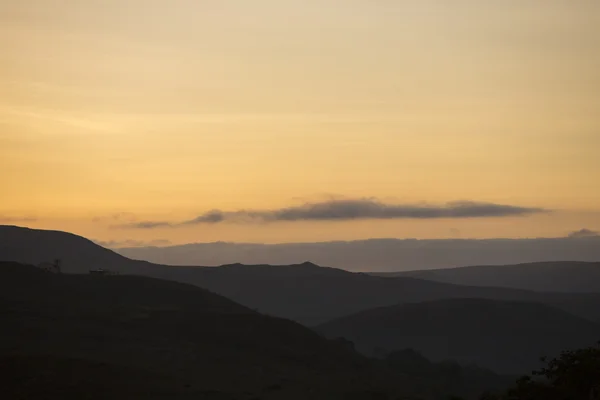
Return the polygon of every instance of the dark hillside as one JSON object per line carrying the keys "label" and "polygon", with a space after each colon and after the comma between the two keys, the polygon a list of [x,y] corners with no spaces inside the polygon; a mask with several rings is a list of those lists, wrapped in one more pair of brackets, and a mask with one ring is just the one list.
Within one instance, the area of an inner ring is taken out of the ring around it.
{"label": "dark hillside", "polygon": [[413,348],[433,361],[454,360],[464,364],[474,364],[504,373],[526,373],[538,367],[540,356],[554,356],[563,350],[591,345],[600,338],[600,325],[545,305],[536,303],[499,301],[477,299],[454,299],[377,308],[332,321],[315,328],[327,337],[344,337],[354,342],[357,348],[367,354],[383,354],[391,351]]}
{"label": "dark hillside", "polygon": [[[193,286],[143,277],[123,276],[60,275],[42,271],[34,267],[12,263],[1,263],[0,272],[0,356],[16,359],[23,376],[32,373],[27,367],[41,359],[61,365],[56,371],[69,369],[63,363],[86,363],[83,368],[105,365],[102,374],[112,375],[125,368],[133,377],[151,374],[164,377],[164,389],[179,391],[182,387],[207,394],[204,398],[328,398],[346,398],[371,391],[397,395],[410,392],[416,388],[399,374],[393,374],[373,366],[370,362],[339,344],[324,339],[310,330],[294,322],[261,315],[220,296]],[[34,373],[44,378],[48,363],[40,360],[40,367]]]}
{"label": "dark hillside", "polygon": [[87,273],[90,269],[105,268],[111,268],[116,271],[125,272],[135,272],[138,267],[151,264],[143,262],[131,260],[112,251],[99,246],[87,239],[67,232],[39,230],[12,226],[0,226],[0,261],[13,261],[26,264],[37,265],[44,262],[51,262],[56,259],[61,259],[63,271],[69,273]]}

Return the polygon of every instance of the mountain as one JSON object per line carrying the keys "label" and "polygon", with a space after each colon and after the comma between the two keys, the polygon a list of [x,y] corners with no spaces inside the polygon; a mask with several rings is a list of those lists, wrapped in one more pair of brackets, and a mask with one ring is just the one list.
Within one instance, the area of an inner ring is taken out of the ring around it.
{"label": "mountain", "polygon": [[541,291],[570,292],[600,292],[600,262],[584,262],[564,261],[562,262],[545,262],[511,265],[503,265],[473,266],[457,268],[412,271],[406,272],[375,274],[381,276],[410,277],[455,284],[475,286],[492,286]]}
{"label": "mountain", "polygon": [[[118,386],[127,390],[120,395],[125,399],[128,392],[147,393],[153,388],[166,395],[148,398],[269,399],[282,398],[365,399],[412,393],[410,383],[405,376],[378,367],[341,344],[323,338],[311,330],[291,321],[261,315],[228,299],[194,286],[137,276],[104,276],[55,274],[31,266],[0,262],[0,361],[13,365],[7,373],[16,377],[9,386],[15,391],[35,390],[39,383],[53,392],[77,393],[86,387],[110,390]],[[20,379],[36,380],[33,388]],[[84,370],[99,376],[84,375]]]}
{"label": "mountain", "polygon": [[196,285],[220,294],[248,307],[270,315],[291,319],[309,326],[320,324],[330,320],[372,308],[404,303],[429,301],[448,298],[484,298],[502,300],[514,300],[539,302],[554,306],[583,317],[600,321],[600,294],[537,293],[529,291],[505,288],[462,286],[407,277],[395,278],[382,277],[330,268],[321,267],[309,262],[295,265],[280,266],[235,264],[218,267],[183,267],[155,265],[148,262],[131,260],[101,247],[82,237],[61,232],[43,231],[12,227],[0,227],[0,260],[33,263],[45,261],[58,257],[63,260],[63,269],[69,272],[85,273],[94,268],[106,268],[122,273],[142,275]]}
{"label": "mountain", "polygon": [[327,337],[343,337],[353,342],[362,353],[380,355],[388,352],[410,348],[415,349],[431,360],[438,361],[452,359],[464,364],[474,364],[505,373],[526,373],[541,365],[539,360],[541,356],[556,356],[560,351],[592,345],[600,339],[600,325],[572,315],[561,310],[538,303],[519,302],[478,299],[453,299],[383,307],[365,311],[320,325],[315,329]]}
{"label": "mountain", "polygon": [[176,265],[198,265],[215,266],[240,262],[246,264],[278,264],[282,265],[297,264],[308,259],[318,264],[353,271],[371,272],[376,271],[404,271],[420,269],[459,267],[470,265],[512,264],[529,262],[573,260],[578,261],[600,261],[600,235],[587,237],[571,237],[520,239],[437,239],[433,240],[403,239],[378,239],[306,243],[261,244],[255,243],[230,243],[226,242],[200,243],[163,247],[117,248],[116,251],[127,257],[161,264]]}

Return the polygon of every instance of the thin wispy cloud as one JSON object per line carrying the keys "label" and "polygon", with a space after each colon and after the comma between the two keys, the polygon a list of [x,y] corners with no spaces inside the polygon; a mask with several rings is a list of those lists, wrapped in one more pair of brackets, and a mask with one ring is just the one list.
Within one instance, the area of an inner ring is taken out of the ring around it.
{"label": "thin wispy cloud", "polygon": [[25,216],[21,217],[8,216],[0,215],[0,223],[5,224],[19,223],[28,222],[33,222],[37,221],[37,218],[33,217],[29,217]]}
{"label": "thin wispy cloud", "polygon": [[174,226],[174,224],[167,221],[141,221],[139,222],[135,222],[117,225],[112,226],[115,228],[144,229],[150,229],[170,227]]}
{"label": "thin wispy cloud", "polygon": [[119,212],[110,215],[100,216],[94,217],[91,221],[99,223],[105,222],[120,223],[131,223],[136,222],[137,218],[135,214],[128,212]]}
{"label": "thin wispy cloud", "polygon": [[144,221],[118,225],[119,228],[136,229],[148,229],[220,223],[224,222],[245,223],[293,222],[302,221],[342,221],[372,219],[386,220],[401,219],[448,219],[524,216],[537,213],[546,212],[541,208],[533,208],[510,205],[467,201],[453,202],[442,205],[412,204],[390,204],[371,198],[350,199],[309,202],[301,205],[276,209],[260,210],[237,210],[233,211],[211,210],[187,221],[180,222],[158,221]]}
{"label": "thin wispy cloud", "polygon": [[92,240],[97,244],[103,247],[115,249],[122,248],[145,247],[154,247],[169,246],[172,242],[165,239],[159,239],[147,241],[139,240],[128,239],[126,240],[110,240],[106,241],[98,240]]}

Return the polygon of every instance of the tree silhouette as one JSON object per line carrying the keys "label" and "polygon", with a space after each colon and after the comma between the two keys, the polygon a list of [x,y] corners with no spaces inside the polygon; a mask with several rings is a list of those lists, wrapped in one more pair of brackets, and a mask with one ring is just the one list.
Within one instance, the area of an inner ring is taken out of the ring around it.
{"label": "tree silhouette", "polygon": [[503,396],[497,397],[487,397],[487,400],[600,400],[600,341],[597,346],[562,352],[560,356],[548,362],[546,366],[532,373],[532,376],[525,376],[519,379],[514,387]]}
{"label": "tree silhouette", "polygon": [[55,259],[53,263],[53,267],[56,273],[62,273],[62,269],[61,268],[62,264],[62,260],[60,259]]}

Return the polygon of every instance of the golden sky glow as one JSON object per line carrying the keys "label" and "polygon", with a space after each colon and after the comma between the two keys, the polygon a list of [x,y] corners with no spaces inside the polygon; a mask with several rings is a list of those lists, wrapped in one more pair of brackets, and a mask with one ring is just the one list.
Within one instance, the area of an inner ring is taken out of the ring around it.
{"label": "golden sky glow", "polygon": [[[67,230],[98,239],[169,239],[175,243],[217,240],[254,241],[303,241],[376,237],[448,237],[458,230],[464,237],[525,236],[559,236],[580,228],[600,229],[600,2],[596,0],[396,0],[317,0],[298,1],[266,0],[0,0],[0,223]],[[462,200],[557,210],[549,214],[473,219],[407,219],[246,224],[228,223],[147,230],[114,229],[119,220],[177,221],[191,219],[210,210],[275,209],[321,200],[329,195],[353,199],[374,197],[392,204],[444,203]]]}

